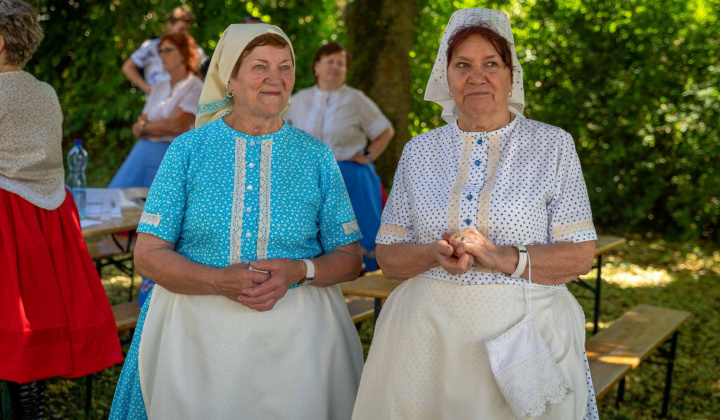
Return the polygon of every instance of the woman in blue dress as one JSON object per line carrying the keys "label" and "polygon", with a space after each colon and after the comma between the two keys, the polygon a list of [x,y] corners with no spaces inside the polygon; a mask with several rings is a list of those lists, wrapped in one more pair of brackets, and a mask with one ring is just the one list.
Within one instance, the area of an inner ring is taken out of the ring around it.
{"label": "woman in blue dress", "polygon": [[213,56],[200,101],[196,129],[177,138],[170,147],[151,188],[141,221],[135,255],[138,271],[158,282],[142,309],[136,333],[115,394],[110,419],[178,418],[239,419],[331,419],[350,418],[362,367],[362,348],[337,283],[355,278],[361,269],[360,233],[343,181],[330,149],[320,141],[284,123],[280,116],[294,85],[294,56],[289,39],[278,27],[264,24],[232,24],[221,37]]}

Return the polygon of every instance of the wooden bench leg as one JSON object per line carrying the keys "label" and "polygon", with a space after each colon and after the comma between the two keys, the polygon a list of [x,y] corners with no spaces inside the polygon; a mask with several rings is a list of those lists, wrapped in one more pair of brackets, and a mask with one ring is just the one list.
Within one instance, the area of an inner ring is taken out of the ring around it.
{"label": "wooden bench leg", "polygon": [[599,324],[600,305],[601,299],[601,283],[602,279],[601,275],[602,261],[602,255],[598,255],[597,271],[595,293],[594,311],[593,318],[593,330],[592,334],[594,335],[598,332]]}
{"label": "wooden bench leg", "polygon": [[674,369],[674,363],[676,355],[678,331],[676,331],[668,341],[670,342],[670,348],[669,352],[664,350],[661,348],[658,349],[663,356],[667,358],[667,365],[666,380],[664,392],[662,409],[660,418],[667,418],[671,390],[673,369]]}
{"label": "wooden bench leg", "polygon": [[86,419],[90,419],[90,414],[92,399],[92,384],[93,374],[90,374],[86,376],[86,400],[85,409]]}
{"label": "wooden bench leg", "polygon": [[10,398],[9,389],[7,383],[3,381],[0,381],[0,418],[10,420],[11,413]]}
{"label": "wooden bench leg", "polygon": [[625,384],[626,379],[624,376],[620,381],[618,385],[618,395],[617,393],[615,408],[619,408],[620,403],[624,402]]}
{"label": "wooden bench leg", "polygon": [[133,297],[134,277],[135,273],[134,260],[131,259],[130,262],[131,267],[130,284],[128,300],[128,302],[132,302],[133,301]]}
{"label": "wooden bench leg", "polygon": [[375,307],[374,305],[373,325],[373,333],[374,335],[374,331],[377,319],[378,319],[380,311],[382,307],[382,299],[380,298],[375,298],[374,301]]}

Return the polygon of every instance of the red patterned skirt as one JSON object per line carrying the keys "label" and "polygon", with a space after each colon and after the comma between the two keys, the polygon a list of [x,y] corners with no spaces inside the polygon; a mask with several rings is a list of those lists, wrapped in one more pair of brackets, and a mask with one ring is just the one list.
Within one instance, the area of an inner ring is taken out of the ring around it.
{"label": "red patterned skirt", "polygon": [[51,211],[39,208],[18,195],[0,189],[0,379],[23,383],[55,376],[71,378],[84,376],[123,361],[113,315],[102,285],[82,236],[77,209],[69,192],[61,207]]}

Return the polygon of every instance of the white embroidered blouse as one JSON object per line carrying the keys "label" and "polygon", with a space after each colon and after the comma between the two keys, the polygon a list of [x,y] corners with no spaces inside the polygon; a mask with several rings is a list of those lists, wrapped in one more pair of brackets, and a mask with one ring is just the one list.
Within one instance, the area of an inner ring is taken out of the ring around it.
{"label": "white embroidered blouse", "polygon": [[330,147],[337,161],[347,160],[366,148],[368,140],[372,141],[379,137],[385,130],[391,127],[391,123],[375,103],[360,90],[344,85],[335,91],[322,91],[315,86],[301,90],[292,96],[290,106],[284,118],[287,123],[303,130],[322,141]]}
{"label": "white embroidered blouse", "polygon": [[[172,86],[169,80],[157,84],[146,98],[146,103],[142,111],[143,114],[146,114],[149,122],[155,122],[171,118],[179,109],[188,114],[196,115],[203,83],[197,76],[190,74]],[[144,137],[155,141],[171,142],[175,139],[176,135],[169,135],[165,136],[151,137]],[[193,123],[187,128],[189,130],[195,127]]]}
{"label": "white embroidered blouse", "polygon": [[[539,122],[519,117],[503,128],[492,132],[465,132],[459,129],[456,122],[416,136],[405,147],[396,172],[392,189],[382,216],[382,223],[376,239],[378,244],[390,244],[403,242],[430,243],[441,239],[442,233],[458,231],[471,225],[497,245],[525,244],[547,244],[564,241],[577,243],[597,239],[586,187],[572,137],[562,129]],[[422,276],[465,284],[522,284],[523,279],[515,279],[506,274],[477,266],[461,275],[453,276],[441,267],[435,267],[425,272]]]}

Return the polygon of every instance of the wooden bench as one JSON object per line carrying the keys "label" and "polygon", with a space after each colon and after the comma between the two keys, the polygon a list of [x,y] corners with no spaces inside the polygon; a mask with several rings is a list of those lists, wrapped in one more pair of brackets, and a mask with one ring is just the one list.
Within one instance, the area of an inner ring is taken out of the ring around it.
{"label": "wooden bench", "polygon": [[102,278],[101,269],[107,265],[113,265],[122,272],[130,277],[130,286],[128,302],[132,301],[134,273],[133,253],[135,245],[134,232],[132,236],[116,238],[112,237],[88,243],[87,244],[88,251],[95,264],[98,273]]}
{"label": "wooden bench", "polygon": [[691,316],[690,312],[646,305],[640,305],[633,308],[619,318],[608,328],[599,332],[586,341],[586,350],[597,400],[606,395],[618,383],[617,406],[623,400],[626,376],[657,349],[667,367],[661,417],[666,419],[669,404],[673,370],[679,329]]}

